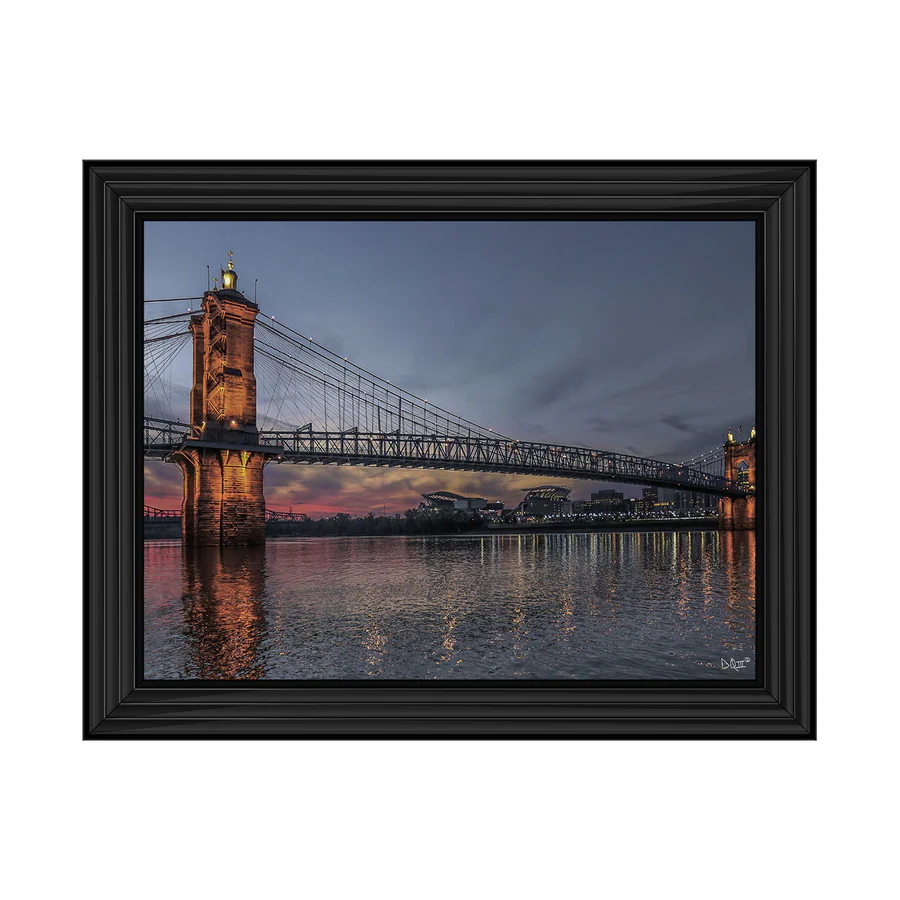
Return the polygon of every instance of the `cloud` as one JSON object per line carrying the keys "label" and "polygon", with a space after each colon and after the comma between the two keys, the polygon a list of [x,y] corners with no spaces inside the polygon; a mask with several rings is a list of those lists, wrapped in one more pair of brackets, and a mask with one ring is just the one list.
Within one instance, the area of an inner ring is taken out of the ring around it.
{"label": "cloud", "polygon": [[[343,512],[362,516],[371,511],[392,514],[414,508],[421,502],[423,494],[445,489],[466,496],[479,496],[491,500],[501,500],[509,507],[519,503],[524,491],[549,482],[571,487],[574,497],[587,497],[599,484],[576,479],[549,479],[545,476],[509,475],[424,469],[353,467],[338,467],[315,465],[269,464],[264,471],[264,489],[267,507],[272,509],[301,511],[315,517]],[[182,475],[175,465],[149,461],[145,465],[145,503],[165,509],[179,508],[182,500]]]}
{"label": "cloud", "polygon": [[183,481],[181,471],[173,464],[166,464],[152,460],[145,460],[143,469],[144,487],[144,504],[164,509],[171,509],[180,508],[183,494]]}
{"label": "cloud", "polygon": [[[680,462],[700,455],[722,446],[724,438],[724,427],[714,426],[694,429],[689,436],[672,444],[667,443],[658,446],[652,451],[652,455],[656,458]],[[753,413],[736,418],[737,422],[753,422],[754,418]],[[749,435],[749,426],[745,426],[744,433]]]}
{"label": "cloud", "polygon": [[445,381],[431,377],[427,377],[410,373],[399,377],[396,381],[402,385],[405,390],[423,397],[428,398],[438,395],[440,391],[446,390],[453,385]]}
{"label": "cloud", "polygon": [[554,404],[563,397],[572,397],[584,383],[593,366],[592,361],[583,359],[572,362],[568,362],[548,372],[543,373],[532,381],[531,385],[524,398],[531,409],[542,409]]}
{"label": "cloud", "polygon": [[660,420],[674,429],[690,434],[694,434],[698,433],[698,429],[686,423],[682,417],[672,414],[660,416]]}

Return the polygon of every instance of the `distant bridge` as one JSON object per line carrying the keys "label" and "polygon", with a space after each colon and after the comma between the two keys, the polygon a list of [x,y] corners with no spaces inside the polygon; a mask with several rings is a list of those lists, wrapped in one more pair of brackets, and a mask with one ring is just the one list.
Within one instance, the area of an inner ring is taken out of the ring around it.
{"label": "distant bridge", "polygon": [[145,521],[166,520],[181,520],[182,513],[181,509],[161,509],[144,504],[144,508],[143,517]]}
{"label": "distant bridge", "polygon": [[[182,515],[182,509],[161,509],[145,504],[143,516],[145,522],[152,521],[181,521]],[[304,513],[286,512],[266,509],[266,521],[308,521],[310,517]]]}

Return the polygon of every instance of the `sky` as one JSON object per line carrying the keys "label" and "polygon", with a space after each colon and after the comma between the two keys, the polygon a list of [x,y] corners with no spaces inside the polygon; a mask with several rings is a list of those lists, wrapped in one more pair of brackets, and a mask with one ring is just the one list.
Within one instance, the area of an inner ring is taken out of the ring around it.
{"label": "sky", "polygon": [[[260,310],[352,361],[451,411],[518,440],[551,441],[680,462],[721,445],[727,428],[750,430],[755,410],[755,227],[753,222],[146,222],[145,227],[145,299],[199,297],[207,286],[207,264],[216,275],[232,249],[240,288],[252,300],[255,281]],[[516,505],[526,489],[548,482],[546,478],[432,470],[269,465],[264,472],[267,507],[318,514],[398,512],[417,506],[423,493],[441,489]],[[145,503],[175,509],[181,504],[181,473],[174,465],[145,461]],[[187,348],[174,362],[168,375],[174,413],[186,421],[191,374]],[[587,498],[592,490],[614,487],[636,497],[641,489],[595,482],[554,480],[572,488],[572,499]],[[186,310],[191,303],[145,304],[145,318]]]}

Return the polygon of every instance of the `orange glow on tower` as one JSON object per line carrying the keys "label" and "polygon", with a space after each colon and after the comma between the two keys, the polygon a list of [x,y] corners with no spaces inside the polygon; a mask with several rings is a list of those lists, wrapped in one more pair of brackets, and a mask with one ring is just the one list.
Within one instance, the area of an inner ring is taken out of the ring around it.
{"label": "orange glow on tower", "polygon": [[748,490],[745,497],[724,497],[719,502],[719,522],[721,530],[753,530],[756,525],[756,457],[757,441],[755,425],[748,441],[738,443],[734,442],[732,433],[729,431],[729,440],[724,444],[725,460],[725,479],[741,484]]}
{"label": "orange glow on tower", "polygon": [[184,544],[198,545],[217,544],[234,545],[264,542],[265,504],[263,489],[263,466],[281,449],[260,446],[256,418],[256,381],[254,371],[254,325],[259,307],[237,290],[237,274],[230,259],[227,270],[222,270],[222,288],[205,292],[200,314],[191,317],[190,328],[193,338],[193,383],[190,396],[190,437],[173,456],[184,475],[182,530]]}

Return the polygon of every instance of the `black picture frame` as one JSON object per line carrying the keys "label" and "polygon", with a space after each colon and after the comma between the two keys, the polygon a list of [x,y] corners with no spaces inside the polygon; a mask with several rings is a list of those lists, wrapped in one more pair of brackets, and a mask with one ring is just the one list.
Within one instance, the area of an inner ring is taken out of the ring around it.
{"label": "black picture frame", "polygon": [[[814,342],[816,162],[812,161],[720,162],[221,162],[85,161],[84,166],[84,735],[85,739],[342,738],[733,738],[810,739],[816,737],[815,695]],[[756,221],[758,305],[757,677],[755,681],[586,681],[484,682],[146,681],[142,675],[142,502],[141,389],[138,356],[143,275],[142,224],[151,219],[304,219],[739,219]]]}

